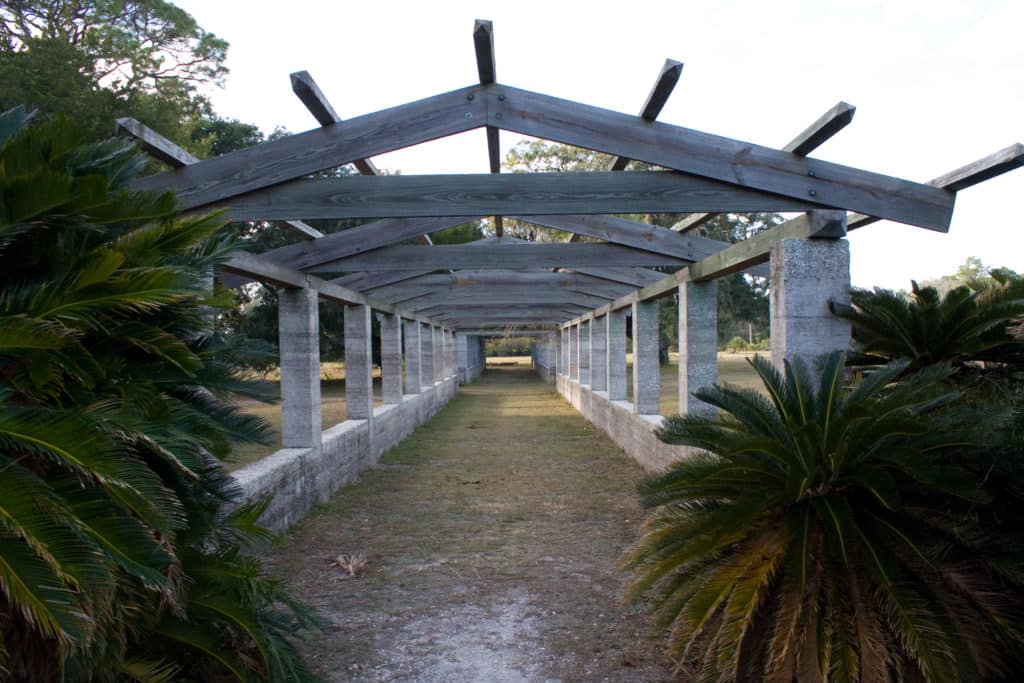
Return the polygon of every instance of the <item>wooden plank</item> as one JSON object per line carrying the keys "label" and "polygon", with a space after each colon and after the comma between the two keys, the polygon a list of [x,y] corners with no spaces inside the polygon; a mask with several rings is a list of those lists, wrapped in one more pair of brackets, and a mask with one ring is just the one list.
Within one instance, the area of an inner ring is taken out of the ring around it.
{"label": "wooden plank", "polygon": [[558,244],[514,244],[499,246],[477,247],[466,245],[436,245],[430,248],[417,246],[399,246],[385,247],[308,268],[305,272],[331,272],[377,270],[432,270],[448,268],[534,268],[624,266],[681,265],[688,263],[676,258],[611,244]]}
{"label": "wooden plank", "polygon": [[[627,115],[496,84],[491,90],[505,96],[498,121],[501,128],[518,133],[627,157],[748,188],[753,188],[801,200],[810,199],[823,207],[844,208],[943,232],[948,230],[953,208],[953,193],[925,185],[706,133],[658,122],[644,122]],[[496,107],[494,98],[489,98],[490,110]],[[488,111],[493,119],[500,112]]]}
{"label": "wooden plank", "polygon": [[[1016,143],[932,180],[929,185],[953,191],[958,191],[1018,168],[1024,165],[1024,144]],[[853,230],[877,222],[880,218],[853,212],[848,217],[848,229]]]}
{"label": "wooden plank", "polygon": [[[674,89],[679,79],[683,66],[682,62],[666,59],[657,79],[640,112],[640,117],[647,122],[654,121],[660,113]],[[631,159],[625,157],[617,156],[612,159],[607,169],[611,171],[620,171],[625,169]]]}
{"label": "wooden plank", "polygon": [[[117,119],[118,129],[139,141],[140,145],[144,151],[170,166],[176,168],[194,164],[200,162],[198,158],[133,118],[126,117]],[[285,227],[307,239],[315,239],[322,236],[321,232],[301,221],[293,220],[282,221]],[[244,282],[236,282],[235,287]]]}
{"label": "wooden plank", "polygon": [[623,283],[636,287],[644,286],[662,280],[666,273],[640,268],[605,267],[599,268],[586,266],[573,268],[577,272],[583,274]]}
{"label": "wooden plank", "polygon": [[362,272],[352,273],[330,280],[333,283],[358,291],[369,290],[375,287],[384,286],[431,273],[429,270],[413,270],[409,271]]}
{"label": "wooden plank", "polygon": [[460,270],[450,275],[433,273],[367,290],[386,301],[397,297],[420,296],[432,292],[443,292],[457,297],[460,292],[503,291],[507,288],[547,291],[561,289],[612,299],[620,296],[630,290],[632,286],[571,272],[562,272],[496,269],[492,270]]}
{"label": "wooden plank", "polygon": [[273,262],[299,269],[305,268],[413,238],[458,224],[477,220],[476,215],[433,218],[389,218],[375,221],[327,235],[313,242],[292,244],[262,253],[262,257]]}
{"label": "wooden plank", "polygon": [[481,84],[488,85],[496,82],[496,76],[493,35],[493,25],[491,21],[477,19],[474,25],[473,36],[479,80]]}
{"label": "wooden plank", "polygon": [[[290,78],[293,91],[322,126],[326,126],[341,122],[341,119],[308,71],[301,71],[290,74]],[[370,159],[356,159],[352,163],[362,175],[379,175],[379,171]]]}
{"label": "wooden plank", "polygon": [[482,174],[325,178],[305,178],[241,196],[213,206],[227,206],[232,220],[271,220],[279,218],[370,218],[432,216],[673,212],[701,210],[724,211],[803,211],[821,207],[813,202],[770,194],[692,175],[668,172],[595,172],[527,174]]}
{"label": "wooden plank", "polygon": [[782,148],[783,151],[790,152],[799,156],[807,156],[840,131],[852,122],[856,108],[841,100]]}
{"label": "wooden plank", "polygon": [[[856,107],[841,101],[827,111],[813,123],[784,146],[781,150],[801,156],[806,156],[852,122]],[[671,229],[680,232],[687,232],[696,228],[718,215],[714,213],[696,213],[686,217],[674,224]]]}
{"label": "wooden plank", "polygon": [[[433,291],[424,295],[402,299],[410,310],[421,310],[435,306],[448,307],[456,307],[466,305],[479,305],[502,306],[518,304],[575,304],[593,308],[610,302],[613,298],[581,294],[567,289],[556,289],[552,291],[497,288],[481,289],[475,291],[453,293],[448,290]],[[384,296],[375,295],[379,300],[391,303],[398,303]]]}
{"label": "wooden plank", "polygon": [[291,288],[307,287],[316,290],[320,296],[343,303],[367,305],[380,312],[388,313],[423,322],[436,324],[436,319],[415,312],[400,306],[394,306],[333,282],[329,282],[296,270],[265,261],[256,255],[245,252],[235,252],[221,265],[222,271],[255,279],[272,286]]}
{"label": "wooden plank", "polygon": [[768,261],[771,245],[782,239],[825,238],[833,239],[845,233],[846,215],[841,211],[822,211],[801,215],[723,250],[642,288],[637,290],[593,311],[592,315],[603,315],[610,311],[624,308],[635,302],[661,297],[674,293],[681,283],[688,281],[712,280],[747,268],[751,265]]}
{"label": "wooden plank", "polygon": [[142,190],[172,190],[177,193],[179,208],[187,209],[205,205],[379,154],[481,127],[486,124],[486,103],[480,94],[481,86],[474,85],[457,90],[250,147],[169,172],[140,179],[132,187]]}

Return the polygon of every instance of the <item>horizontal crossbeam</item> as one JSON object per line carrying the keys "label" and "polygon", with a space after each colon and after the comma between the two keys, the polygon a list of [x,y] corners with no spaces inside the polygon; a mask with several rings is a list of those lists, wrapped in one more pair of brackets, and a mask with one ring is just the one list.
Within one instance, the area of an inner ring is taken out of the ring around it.
{"label": "horizontal crossbeam", "polygon": [[784,197],[691,175],[672,172],[583,172],[579,173],[431,175],[303,179],[234,198],[227,204],[232,220],[269,220],[285,218],[318,219],[515,214],[581,214],[701,211],[801,211],[819,207],[813,200]]}

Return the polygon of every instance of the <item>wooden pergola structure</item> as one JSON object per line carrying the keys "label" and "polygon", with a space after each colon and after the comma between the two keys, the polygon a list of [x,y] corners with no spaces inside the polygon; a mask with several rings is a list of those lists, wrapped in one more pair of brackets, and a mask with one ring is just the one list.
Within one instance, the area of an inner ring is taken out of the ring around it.
{"label": "wooden pergola structure", "polygon": [[[140,180],[138,189],[175,190],[182,211],[226,209],[231,220],[282,221],[304,241],[260,254],[238,254],[225,265],[225,283],[257,280],[307,297],[283,297],[282,321],[309,315],[309,301],[321,296],[362,312],[345,334],[363,345],[371,309],[387,319],[385,346],[399,357],[385,356],[385,401],[402,396],[402,333],[405,329],[406,392],[417,390],[407,373],[427,371],[419,350],[410,354],[410,335],[429,340],[440,367],[473,368],[471,338],[510,326],[550,336],[538,362],[615,400],[625,400],[624,310],[631,309],[635,352],[633,409],[640,414],[657,412],[657,325],[656,298],[680,293],[681,410],[700,408],[687,403],[694,387],[715,380],[707,365],[714,349],[715,278],[738,271],[772,276],[773,353],[782,358],[843,347],[842,329],[831,328],[822,309],[829,296],[842,298],[849,283],[846,232],[886,219],[941,232],[949,230],[956,192],[1024,164],[1024,147],[1019,143],[924,184],[812,158],[809,154],[853,120],[854,107],[839,102],[778,150],[672,125],[656,120],[680,75],[682,63],[667,60],[638,114],[623,114],[505,85],[496,79],[492,24],[477,20],[473,32],[479,83],[349,120],[342,120],[307,72],[292,74],[292,88],[321,126],[214,158],[199,161],[133,120],[120,120],[121,128],[139,139],[145,148],[175,169]],[[380,154],[479,128],[486,130],[490,174],[390,176],[379,174],[371,159]],[[499,135],[502,130],[603,152],[614,157],[606,172],[500,174]],[[799,216],[745,241],[732,245],[700,236],[693,230],[718,212],[800,212]],[[493,217],[495,236],[465,245],[432,245],[429,233],[484,217]],[[503,216],[571,233],[566,243],[529,243],[503,235]],[[687,213],[687,218],[668,230],[615,216],[645,212]],[[302,221],[329,218],[364,219],[365,224],[325,236]],[[287,338],[282,324],[282,366],[295,343],[310,353],[308,319],[301,333]],[[314,179],[310,174],[353,163],[359,176]],[[630,160],[646,162],[664,171],[628,171]],[[683,266],[670,277],[649,268],[654,266]],[[371,415],[364,398],[350,417]],[[599,239],[600,243],[579,243],[579,235]],[[424,244],[395,246],[416,237]]]}

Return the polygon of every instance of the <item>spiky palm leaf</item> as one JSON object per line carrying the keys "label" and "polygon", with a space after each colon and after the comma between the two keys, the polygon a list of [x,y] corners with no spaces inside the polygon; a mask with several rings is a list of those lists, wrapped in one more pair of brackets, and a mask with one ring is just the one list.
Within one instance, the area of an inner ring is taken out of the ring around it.
{"label": "spiky palm leaf", "polygon": [[[172,675],[197,678],[235,672],[232,646],[258,653],[236,671],[241,679],[269,679],[286,670],[293,681],[312,678],[289,639],[300,623],[283,615],[304,612],[261,576],[261,564],[243,557],[223,510],[239,496],[213,456],[227,456],[229,439],[265,440],[268,428],[223,400],[244,387],[223,348],[231,349],[212,328],[212,314],[229,299],[207,292],[209,272],[235,245],[217,236],[222,224],[214,216],[174,220],[173,199],[126,189],[143,165],[133,148],[122,142],[83,144],[71,124],[56,120],[27,130],[17,113],[0,116],[0,444],[0,668],[17,678],[78,680],[165,679]],[[156,624],[171,620],[198,634],[213,634],[212,652],[154,649]],[[252,505],[237,513],[253,535]],[[235,616],[234,626],[225,625],[224,614]]]}
{"label": "spiky palm leaf", "polygon": [[700,449],[641,487],[645,504],[653,509],[626,564],[636,572],[630,595],[652,594],[660,623],[671,627],[673,649],[700,680],[835,681],[902,681],[901,670],[931,681],[973,680],[997,673],[1006,662],[1001,653],[1024,645],[1020,623],[1024,576],[1008,568],[1007,555],[1020,551],[1013,529],[980,521],[991,494],[963,463],[978,456],[988,425],[957,420],[948,367],[937,366],[897,382],[908,363],[888,364],[852,387],[844,386],[844,357],[838,353],[829,357],[816,383],[802,364],[787,364],[782,374],[761,357],[751,361],[767,392],[713,387],[696,394],[719,409],[721,418],[670,417],[659,433],[661,440]]}
{"label": "spiky palm leaf", "polygon": [[952,289],[943,296],[933,287],[920,287],[915,281],[909,298],[886,289],[852,290],[850,305],[830,303],[833,313],[850,321],[858,355],[851,359],[858,364],[877,364],[899,359],[908,360],[910,371],[936,363],[969,364],[974,362],[1019,363],[1024,359],[1024,344],[1013,338],[1008,329],[1014,321],[1024,317],[1024,279],[1008,271],[992,272],[991,282],[973,287],[962,286]]}

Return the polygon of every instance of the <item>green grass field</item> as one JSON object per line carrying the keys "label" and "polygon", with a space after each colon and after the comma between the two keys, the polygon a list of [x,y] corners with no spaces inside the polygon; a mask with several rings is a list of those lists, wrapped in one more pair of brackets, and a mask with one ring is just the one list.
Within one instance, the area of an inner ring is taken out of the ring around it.
{"label": "green grass field", "polygon": [[[269,403],[247,400],[241,403],[245,412],[265,419],[273,429],[273,442],[268,445],[238,443],[233,450],[233,460],[226,465],[228,470],[232,471],[266,456],[280,449],[281,410],[279,400]],[[322,425],[326,429],[344,420],[346,415],[344,363],[330,362],[321,365]],[[760,383],[746,360],[755,354],[749,352],[731,353],[722,352],[718,357],[719,383],[750,388],[760,388]],[[661,367],[660,411],[662,415],[670,415],[678,413],[678,354],[670,353],[670,363]],[[531,360],[528,356],[487,357],[487,365],[493,367],[530,366]],[[260,377],[271,396],[279,393],[279,371],[275,370]],[[375,404],[382,404],[379,368],[374,369],[374,386]],[[632,387],[631,354],[627,358],[627,396],[631,396]]]}

